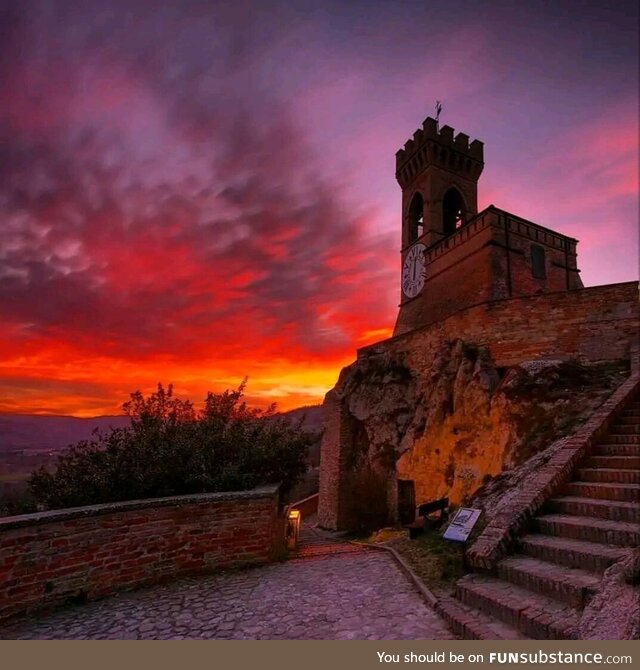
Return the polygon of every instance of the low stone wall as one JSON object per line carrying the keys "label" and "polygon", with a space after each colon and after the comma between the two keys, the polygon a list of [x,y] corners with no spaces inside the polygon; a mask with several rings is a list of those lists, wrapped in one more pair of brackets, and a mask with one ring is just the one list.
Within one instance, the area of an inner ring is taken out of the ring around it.
{"label": "low stone wall", "polygon": [[574,435],[560,440],[552,447],[553,453],[547,462],[533,472],[520,484],[518,493],[510,496],[507,503],[493,515],[491,520],[467,553],[467,560],[473,567],[492,570],[498,561],[508,553],[524,527],[542,507],[545,501],[552,497],[568,482],[575,468],[591,449],[606,433],[625,404],[640,389],[640,378],[636,372],[626,380]]}
{"label": "low stone wall", "polygon": [[0,621],[45,607],[103,597],[119,590],[138,587],[184,575],[265,563],[282,550],[283,524],[278,515],[279,486],[267,486],[248,491],[191,495],[107,504],[10,517],[0,518]]}

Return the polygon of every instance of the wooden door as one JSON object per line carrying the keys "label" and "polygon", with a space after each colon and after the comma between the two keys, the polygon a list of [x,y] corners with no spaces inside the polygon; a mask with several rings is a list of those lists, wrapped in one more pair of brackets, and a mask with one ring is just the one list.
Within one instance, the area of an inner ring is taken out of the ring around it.
{"label": "wooden door", "polygon": [[398,510],[399,520],[401,524],[409,524],[415,522],[416,513],[415,486],[413,480],[398,480]]}

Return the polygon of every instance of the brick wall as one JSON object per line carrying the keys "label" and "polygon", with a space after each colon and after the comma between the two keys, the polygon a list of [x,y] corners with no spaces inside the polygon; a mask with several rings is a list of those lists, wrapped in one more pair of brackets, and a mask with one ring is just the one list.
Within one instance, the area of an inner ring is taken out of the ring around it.
{"label": "brick wall", "polygon": [[638,298],[638,282],[629,282],[546,294],[486,302],[460,311],[439,322],[358,350],[358,357],[390,351],[408,351],[413,357],[428,356],[437,340],[460,338],[467,342],[488,347],[494,360],[501,367],[539,358],[575,358],[585,361],[630,359],[630,347],[637,343],[640,326]]}
{"label": "brick wall", "polygon": [[[451,249],[444,255],[434,258],[427,266],[427,273],[421,308],[428,317],[428,321],[433,322],[449,316],[453,308],[458,309],[481,303],[496,297],[492,293],[494,286],[492,267],[492,258],[494,254],[494,248],[491,244],[491,228],[487,226],[462,244]],[[440,245],[445,246],[450,242],[446,238]]]}
{"label": "brick wall", "polygon": [[[465,308],[492,300],[549,293],[583,288],[578,272],[575,240],[491,206],[458,230],[427,249],[425,256],[425,285],[420,295],[410,299],[403,295],[394,333],[400,335],[443,319]],[[544,276],[534,276],[531,256],[534,245],[542,252],[544,264]],[[408,251],[407,247],[402,253],[403,261]]]}
{"label": "brick wall", "polygon": [[278,518],[278,486],[269,486],[248,491],[195,495],[108,504],[10,517],[0,519],[0,620],[71,601],[98,598],[122,589],[129,589],[183,575],[268,562],[281,548],[283,522]]}

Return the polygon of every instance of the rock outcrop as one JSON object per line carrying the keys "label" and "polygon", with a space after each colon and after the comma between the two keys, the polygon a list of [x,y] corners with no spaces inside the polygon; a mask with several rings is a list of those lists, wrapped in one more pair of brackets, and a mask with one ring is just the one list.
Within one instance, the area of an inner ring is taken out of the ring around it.
{"label": "rock outcrop", "polygon": [[332,509],[326,498],[321,507],[320,522],[330,527],[351,527],[375,509],[380,522],[398,520],[398,480],[413,482],[416,503],[447,496],[452,504],[462,504],[496,476],[515,468],[579,425],[623,379],[628,372],[617,364],[582,365],[574,361],[536,360],[509,367],[497,367],[486,350],[458,339],[443,340],[427,356],[386,351],[376,356],[363,357],[343,370],[338,382],[325,401],[328,416],[340,417],[339,424],[328,425],[323,444],[324,489],[337,488],[340,510]]}

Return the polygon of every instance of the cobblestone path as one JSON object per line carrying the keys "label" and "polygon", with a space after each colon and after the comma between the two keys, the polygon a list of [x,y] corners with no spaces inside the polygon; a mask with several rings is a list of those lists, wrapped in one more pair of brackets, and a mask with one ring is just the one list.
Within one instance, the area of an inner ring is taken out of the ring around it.
{"label": "cobblestone path", "polygon": [[453,639],[451,634],[441,619],[423,602],[390,556],[382,552],[356,548],[350,545],[307,534],[302,548],[293,560],[238,572],[186,579],[130,593],[123,593],[98,602],[68,607],[10,628],[0,629],[1,639],[285,639]]}

